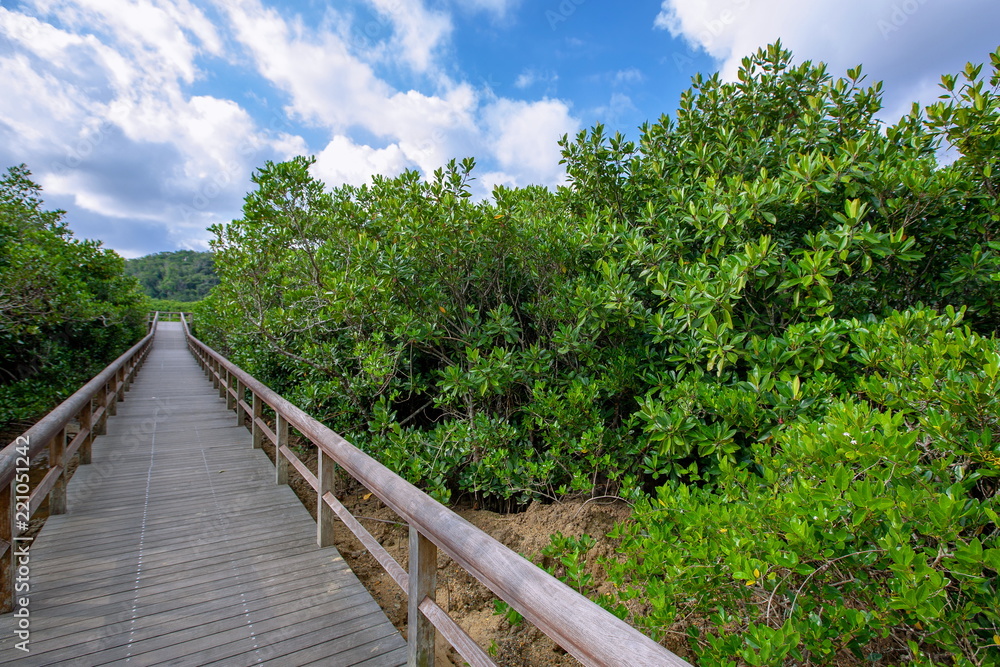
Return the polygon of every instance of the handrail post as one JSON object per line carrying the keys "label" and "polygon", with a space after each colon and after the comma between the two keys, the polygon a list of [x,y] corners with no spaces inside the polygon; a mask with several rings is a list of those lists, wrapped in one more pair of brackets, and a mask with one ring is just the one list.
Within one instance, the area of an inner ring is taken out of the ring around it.
{"label": "handrail post", "polygon": [[78,422],[81,431],[87,430],[87,434],[79,449],[80,465],[90,464],[92,455],[92,445],[94,437],[92,429],[92,424],[93,406],[92,401],[88,401],[86,406],[82,409],[78,416]]}
{"label": "handrail post", "polygon": [[123,393],[122,400],[124,400],[124,393],[130,391],[133,376],[132,373],[132,369],[135,363],[135,358],[133,357],[123,366]]}
{"label": "handrail post", "polygon": [[262,444],[263,433],[257,421],[262,418],[262,400],[258,394],[254,391],[252,409],[253,413],[252,418],[252,446],[255,450],[261,448]]}
{"label": "handrail post", "polygon": [[124,393],[126,389],[126,385],[127,379],[124,365],[116,371],[115,375],[117,379],[116,388],[116,402],[123,402],[125,398]]}
{"label": "handrail post", "polygon": [[276,436],[277,442],[275,446],[275,458],[276,484],[288,484],[289,472],[289,461],[281,451],[281,447],[287,447],[289,434],[288,423],[284,416],[279,412],[276,416]]}
{"label": "handrail post", "polygon": [[[105,410],[100,419],[94,424],[94,436],[106,435],[107,431],[107,414]],[[105,406],[106,398],[104,391],[99,391],[91,400],[92,407],[95,400],[96,400],[98,409]]]}
{"label": "handrail post", "polygon": [[437,546],[421,534],[417,528],[410,524],[409,531],[408,621],[407,627],[408,641],[408,667],[433,667],[435,656],[435,627],[418,608],[426,596],[435,599],[436,586]]}
{"label": "handrail post", "polygon": [[66,510],[66,479],[64,458],[66,442],[66,430],[64,426],[50,442],[49,465],[50,471],[58,466],[63,468],[63,472],[58,477],[49,494],[49,515],[65,514]]}
{"label": "handrail post", "polygon": [[7,613],[14,610],[14,606],[15,548],[15,532],[14,528],[15,512],[15,483],[13,479],[10,484],[6,484],[0,487],[0,542],[8,545],[5,552],[0,557],[0,613]]}
{"label": "handrail post", "polygon": [[233,377],[227,368],[226,375],[226,392],[225,390],[226,406],[227,410],[232,410],[235,406],[235,402],[234,391],[231,391],[232,381]]}
{"label": "handrail post", "polygon": [[105,396],[104,400],[107,416],[115,416],[117,413],[117,373],[115,373],[109,379],[105,387],[104,392]]}
{"label": "handrail post", "polygon": [[236,385],[236,397],[235,401],[236,419],[238,426],[243,426],[246,412],[243,406],[245,399],[245,387],[240,379],[237,376]]}
{"label": "handrail post", "polygon": [[323,448],[318,448],[319,454],[317,482],[317,543],[319,548],[334,545],[334,533],[335,515],[332,509],[322,497],[328,492],[336,495],[336,482],[335,478],[336,464]]}
{"label": "handrail post", "polygon": [[218,385],[220,398],[225,397],[227,404],[227,410],[229,407],[228,391],[229,383],[229,372],[228,368],[222,368],[220,364],[219,373],[219,383]]}

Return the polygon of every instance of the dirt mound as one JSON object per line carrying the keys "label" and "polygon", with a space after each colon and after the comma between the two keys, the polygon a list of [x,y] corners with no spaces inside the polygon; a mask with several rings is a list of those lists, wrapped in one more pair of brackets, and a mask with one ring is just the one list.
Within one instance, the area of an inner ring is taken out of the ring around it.
{"label": "dirt mound", "polygon": [[[599,559],[613,554],[615,544],[604,538],[615,524],[629,518],[629,505],[612,499],[579,499],[549,504],[534,502],[523,513],[499,514],[464,503],[452,508],[457,514],[510,548],[537,564],[552,565],[541,553],[556,532],[572,538],[587,534],[599,539],[585,557],[587,571],[592,574],[600,592],[607,586]],[[540,631],[525,621],[513,624],[495,610],[496,596],[447,556],[439,552],[437,602],[482,647],[488,650],[498,663],[520,667],[545,666],[558,667],[580,664]],[[349,530],[339,525],[335,543],[347,562],[385,611],[391,622],[405,634],[407,619],[407,596]],[[351,480],[338,493],[339,499],[405,570],[408,560],[408,528],[395,513],[358,483]],[[315,492],[300,476],[292,475],[292,487],[311,513],[315,513]],[[461,665],[466,664],[443,638],[439,637],[437,658],[440,665]],[[316,468],[315,449],[296,448],[301,459],[315,474]],[[273,448],[265,443],[265,451],[273,458]]]}

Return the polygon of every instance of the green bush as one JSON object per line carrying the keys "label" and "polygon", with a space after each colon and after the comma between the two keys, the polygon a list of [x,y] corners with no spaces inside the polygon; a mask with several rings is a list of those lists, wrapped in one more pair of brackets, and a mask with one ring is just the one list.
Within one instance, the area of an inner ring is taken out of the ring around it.
{"label": "green bush", "polygon": [[728,664],[738,655],[744,664],[808,663],[829,664],[852,657],[860,661],[942,663],[961,658],[961,664],[984,664],[999,657],[991,645],[1000,628],[1000,540],[997,529],[997,495],[1000,460],[997,408],[1000,389],[1000,344],[960,326],[961,314],[918,310],[894,314],[882,321],[845,321],[853,349],[851,358],[864,368],[851,389],[834,398],[821,419],[799,418],[778,427],[767,439],[753,444],[751,462],[744,466],[723,464],[713,486],[699,487],[672,481],[636,505],[636,523],[620,527],[623,558],[610,564],[623,598],[642,597],[652,609],[634,620],[661,635],[681,619],[696,619],[688,627],[701,664]]}
{"label": "green bush", "polygon": [[126,264],[126,272],[138,280],[144,293],[151,298],[186,303],[195,302],[205,297],[214,286],[219,282],[214,270],[212,253],[206,252],[199,252],[188,250],[162,252],[128,260]]}
{"label": "green bush", "polygon": [[[472,161],[453,162],[424,181],[415,172],[331,191],[309,174],[312,159],[266,164],[256,175],[240,221],[213,230],[220,284],[199,308],[197,322],[207,340],[287,397],[443,500],[468,492],[502,509],[567,493],[616,493],[635,503],[634,521],[619,528],[621,557],[607,566],[620,590],[600,600],[659,636],[686,631],[702,664],[996,663],[998,649],[997,396],[1000,187],[1000,51],[991,55],[992,73],[971,64],[960,77],[943,77],[944,99],[887,127],[879,119],[882,84],[866,85],[860,67],[834,79],[821,64],[796,64],[779,43],[746,58],[735,83],[697,76],[675,115],[644,126],[636,143],[597,127],[561,142],[570,183],[560,190],[497,188],[485,202],[471,198]],[[565,577],[586,588],[574,545],[563,542]],[[936,157],[947,144],[959,157],[945,167]]]}
{"label": "green bush", "polygon": [[102,248],[100,242],[75,239],[62,217],[63,211],[44,211],[39,186],[30,180],[30,171],[22,165],[9,168],[0,181],[0,424],[32,421],[49,411],[139,339],[144,331],[146,312],[136,281],[124,274],[124,260],[113,251]]}
{"label": "green bush", "polygon": [[201,301],[188,302],[164,299],[146,298],[147,309],[150,311],[193,313],[199,308]]}

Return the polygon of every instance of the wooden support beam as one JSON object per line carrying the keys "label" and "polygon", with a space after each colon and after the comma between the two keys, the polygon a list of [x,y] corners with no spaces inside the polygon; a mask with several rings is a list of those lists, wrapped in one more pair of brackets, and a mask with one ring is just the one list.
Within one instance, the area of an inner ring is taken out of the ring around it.
{"label": "wooden support beam", "polygon": [[323,500],[323,496],[328,492],[336,496],[336,464],[324,449],[319,449],[317,502],[317,542],[320,547],[330,546],[334,544],[334,534],[335,514],[331,507]]}
{"label": "wooden support beam", "polygon": [[412,524],[409,528],[409,575],[407,637],[408,645],[408,667],[433,667],[435,655],[435,627],[419,608],[425,597],[435,600],[437,560],[437,547],[419,532]]}
{"label": "wooden support beam", "polygon": [[0,613],[7,613],[14,610],[14,580],[16,569],[14,557],[14,537],[17,533],[14,528],[15,512],[15,494],[14,490],[15,482],[0,486],[0,549],[2,553],[0,557]]}
{"label": "wooden support beam", "polygon": [[[49,515],[65,514],[67,508],[66,503],[66,477],[63,473],[57,479],[49,495]],[[64,457],[66,442],[66,429],[62,428],[52,440],[50,446],[48,465],[50,470],[57,467],[66,468]]]}
{"label": "wooden support beam", "polygon": [[77,417],[81,433],[85,431],[87,434],[79,450],[79,460],[81,465],[86,465],[91,463],[92,455],[92,445],[94,437],[92,428],[93,406],[92,402],[88,401]]}
{"label": "wooden support beam", "polygon": [[289,470],[289,462],[282,452],[282,448],[288,446],[288,437],[289,433],[287,420],[279,413],[276,417],[276,433],[275,458],[276,484],[288,484]]}
{"label": "wooden support beam", "polygon": [[117,400],[118,378],[116,372],[109,380],[106,386],[105,391],[104,403],[108,416],[115,416],[117,412]]}
{"label": "wooden support beam", "polygon": [[262,416],[262,401],[259,395],[255,392],[253,395],[253,407],[252,442],[252,446],[255,450],[261,448],[262,444],[263,433],[258,421]]}
{"label": "wooden support beam", "polygon": [[235,392],[231,391],[232,385],[232,377],[228,368],[225,373],[226,380],[225,393],[227,411],[235,408]]}
{"label": "wooden support beam", "polygon": [[241,380],[237,377],[236,384],[236,398],[235,402],[236,418],[236,422],[238,426],[243,426],[246,415],[246,412],[244,408],[245,392],[245,387]]}

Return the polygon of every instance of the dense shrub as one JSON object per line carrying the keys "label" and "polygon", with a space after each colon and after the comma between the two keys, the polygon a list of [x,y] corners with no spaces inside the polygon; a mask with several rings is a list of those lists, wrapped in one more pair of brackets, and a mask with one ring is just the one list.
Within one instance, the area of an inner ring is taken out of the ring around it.
{"label": "dense shrub", "polygon": [[63,211],[44,211],[39,186],[30,180],[29,170],[22,165],[10,168],[0,180],[0,424],[34,419],[47,412],[139,339],[144,332],[146,316],[144,300],[135,281],[124,274],[124,260],[113,251],[101,248],[100,242],[74,239],[71,231],[62,219]]}
{"label": "dense shrub", "polygon": [[[622,552],[608,567],[619,589],[601,600],[659,635],[687,631],[703,664],[828,664],[836,662],[993,664],[999,642],[997,478],[1000,453],[996,398],[1000,356],[997,340],[1000,53],[991,54],[992,75],[971,64],[960,77],[943,77],[944,99],[887,127],[879,121],[881,83],[866,87],[860,67],[834,79],[821,64],[792,65],[790,54],[776,44],[744,60],[737,82],[697,76],[675,115],[644,126],[636,143],[597,127],[561,142],[570,185],[558,190],[497,188],[486,202],[470,198],[471,160],[452,164],[423,181],[415,172],[331,191],[309,175],[310,159],[301,158],[259,169],[240,220],[214,229],[220,285],[202,306],[199,323],[210,342],[228,350],[236,361],[440,498],[462,491],[505,504],[570,492],[615,493],[635,502],[635,521],[618,529]],[[943,166],[937,158],[947,146],[957,158]]]}
{"label": "dense shrub", "polygon": [[214,270],[212,253],[187,250],[179,251],[162,252],[127,260],[126,265],[126,272],[138,280],[144,293],[152,299],[182,302],[195,302],[205,297],[219,281]]}

